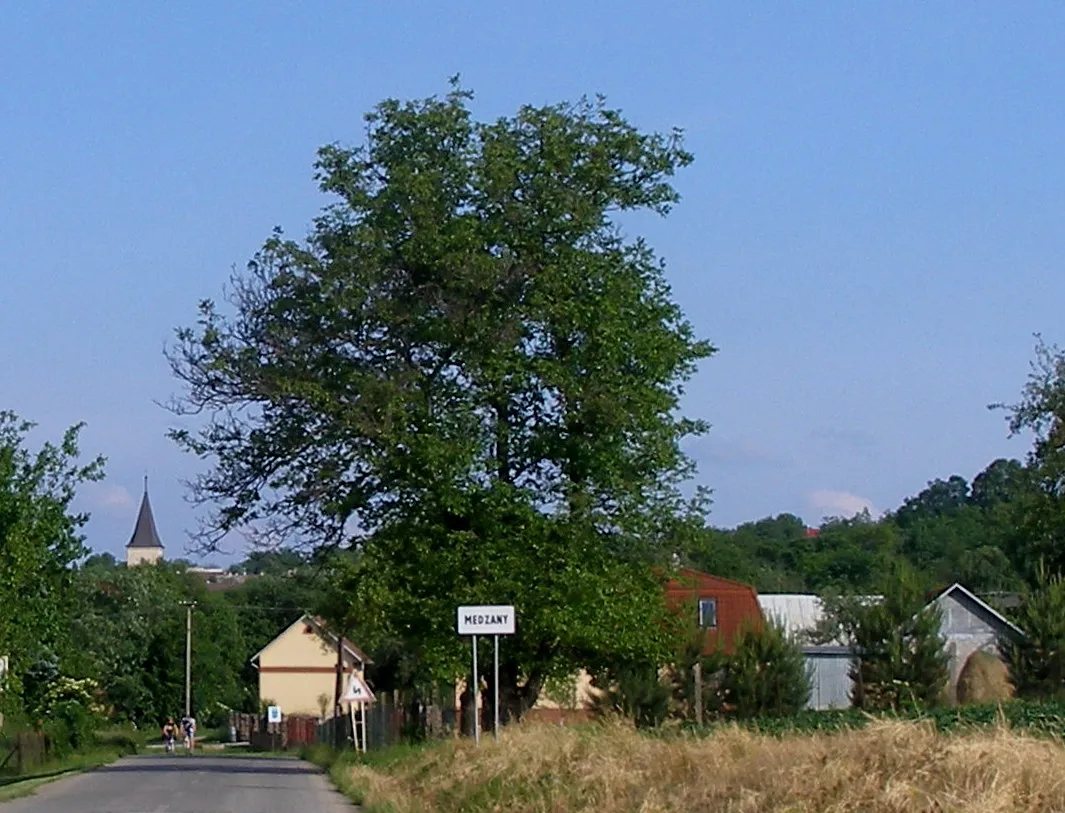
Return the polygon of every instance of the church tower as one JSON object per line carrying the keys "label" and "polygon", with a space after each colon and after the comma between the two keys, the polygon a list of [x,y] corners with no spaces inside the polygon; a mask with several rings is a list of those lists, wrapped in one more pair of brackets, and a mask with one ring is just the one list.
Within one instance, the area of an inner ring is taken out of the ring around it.
{"label": "church tower", "polygon": [[149,499],[147,485],[147,477],[145,477],[143,496],[135,527],[131,538],[126,547],[126,566],[133,566],[146,563],[152,564],[160,561],[163,556],[164,548],[157,531]]}

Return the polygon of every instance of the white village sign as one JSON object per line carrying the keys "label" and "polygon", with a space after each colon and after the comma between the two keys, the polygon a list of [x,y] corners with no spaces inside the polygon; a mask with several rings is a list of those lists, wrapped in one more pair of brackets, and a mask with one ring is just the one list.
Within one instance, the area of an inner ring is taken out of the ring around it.
{"label": "white village sign", "polygon": [[515,631],[515,614],[514,607],[510,605],[477,605],[457,607],[457,625],[459,635],[472,635],[473,669],[473,687],[474,697],[473,707],[475,743],[479,743],[480,733],[480,725],[478,709],[479,701],[479,684],[477,639],[479,635],[492,635],[494,639],[494,735],[498,738],[499,720],[499,635],[513,635]]}
{"label": "white village sign", "polygon": [[514,608],[510,606],[469,606],[458,608],[458,631],[460,635],[501,635],[514,634],[515,629],[514,616]]}

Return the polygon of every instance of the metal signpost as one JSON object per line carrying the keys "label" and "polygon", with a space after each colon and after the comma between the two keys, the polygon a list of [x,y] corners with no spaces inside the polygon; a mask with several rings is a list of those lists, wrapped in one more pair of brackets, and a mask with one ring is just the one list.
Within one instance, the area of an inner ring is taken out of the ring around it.
{"label": "metal signpost", "polygon": [[367,723],[366,706],[374,701],[374,694],[367,685],[358,675],[353,673],[346,692],[342,697],[340,701],[349,703],[349,710],[351,721],[353,738],[356,751],[360,750],[359,733],[356,726],[355,705],[359,706],[362,737],[361,751],[366,752],[367,748]]}
{"label": "metal signpost", "polygon": [[458,634],[472,636],[473,689],[474,729],[475,743],[479,743],[480,737],[479,706],[478,635],[493,635],[494,642],[494,736],[498,737],[499,723],[499,635],[513,635],[515,631],[515,616],[514,607],[510,605],[480,605],[476,606],[460,606],[457,611]]}

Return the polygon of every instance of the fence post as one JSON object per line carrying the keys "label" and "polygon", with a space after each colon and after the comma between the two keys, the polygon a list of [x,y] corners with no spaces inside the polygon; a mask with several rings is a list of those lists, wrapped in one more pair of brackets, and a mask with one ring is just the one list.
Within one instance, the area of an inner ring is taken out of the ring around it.
{"label": "fence post", "polygon": [[693,668],[694,682],[694,699],[695,721],[700,727],[703,723],[703,687],[701,662],[696,662]]}

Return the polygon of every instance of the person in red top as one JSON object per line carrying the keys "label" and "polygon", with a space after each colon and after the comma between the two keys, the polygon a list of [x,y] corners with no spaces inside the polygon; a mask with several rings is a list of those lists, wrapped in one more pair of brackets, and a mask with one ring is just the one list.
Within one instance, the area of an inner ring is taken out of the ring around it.
{"label": "person in red top", "polygon": [[168,718],[162,729],[162,735],[166,750],[169,753],[173,752],[176,736],[177,729],[172,718]]}

